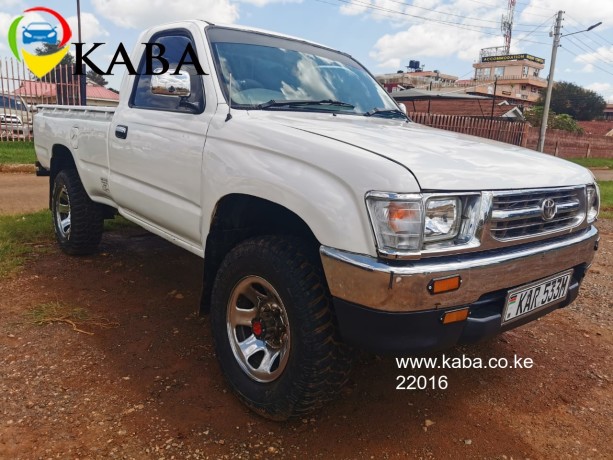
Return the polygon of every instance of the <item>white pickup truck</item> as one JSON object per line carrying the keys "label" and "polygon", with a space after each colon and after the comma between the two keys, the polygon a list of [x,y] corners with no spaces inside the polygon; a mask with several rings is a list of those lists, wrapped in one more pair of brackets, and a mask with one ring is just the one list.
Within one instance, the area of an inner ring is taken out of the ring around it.
{"label": "white pickup truck", "polygon": [[[201,312],[210,314],[218,360],[229,385],[250,408],[269,418],[281,420],[313,410],[338,391],[347,378],[354,346],[387,353],[423,353],[484,339],[572,303],[598,246],[598,188],[590,171],[562,160],[510,145],[425,127],[413,123],[363,66],[348,55],[318,44],[269,32],[192,20],[151,28],[141,36],[130,60],[138,65],[137,75],[125,75],[118,108],[42,106],[33,123],[39,175],[50,175],[50,203],[57,239],[62,250],[74,255],[94,253],[101,239],[104,219],[119,215],[203,258],[204,272]],[[143,42],[163,44],[170,67],[165,74],[147,75]],[[200,68],[181,61],[188,44],[196,51]]]}

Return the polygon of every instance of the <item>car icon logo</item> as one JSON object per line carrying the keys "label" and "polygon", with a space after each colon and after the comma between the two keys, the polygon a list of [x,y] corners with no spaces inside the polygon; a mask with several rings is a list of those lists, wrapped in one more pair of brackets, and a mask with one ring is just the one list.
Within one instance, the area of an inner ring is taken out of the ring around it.
{"label": "car icon logo", "polygon": [[24,45],[35,43],[45,43],[53,45],[57,44],[58,41],[57,28],[46,22],[34,22],[23,27],[22,37],[22,41]]}
{"label": "car icon logo", "polygon": [[557,212],[557,205],[553,199],[545,199],[542,203],[541,208],[542,216],[545,221],[551,221],[556,216]]}

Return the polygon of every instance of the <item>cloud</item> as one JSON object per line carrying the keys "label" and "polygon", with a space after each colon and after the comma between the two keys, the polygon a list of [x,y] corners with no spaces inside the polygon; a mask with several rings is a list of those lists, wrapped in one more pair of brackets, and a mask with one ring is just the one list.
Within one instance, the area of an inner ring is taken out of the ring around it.
{"label": "cloud", "polygon": [[586,86],[586,88],[599,93],[604,94],[609,92],[613,92],[613,86],[611,83],[605,82],[595,82],[591,84]]}
{"label": "cloud", "polygon": [[98,0],[91,0],[97,13],[106,18],[118,26],[126,28],[140,29],[187,18],[203,19],[223,23],[233,23],[238,17],[238,7],[227,0]]}
{"label": "cloud", "polygon": [[401,62],[414,58],[456,56],[460,59],[471,62],[477,59],[480,49],[485,47],[499,45],[501,39],[497,37],[485,36],[478,32],[458,29],[450,29],[442,24],[433,24],[429,23],[414,25],[403,31],[393,34],[386,34],[378,40],[369,56],[377,61],[380,67],[400,69]]}
{"label": "cloud", "polygon": [[589,1],[567,0],[530,0],[525,8],[521,12],[519,16],[519,22],[541,23],[545,20],[544,15],[551,14],[552,16],[560,10],[564,11],[565,24],[565,29],[572,28],[574,31],[578,26],[576,21],[587,26],[600,21],[605,21],[605,23],[599,26],[599,31],[611,26],[611,22],[606,23],[605,19],[613,17],[613,2],[610,0],[593,0]]}
{"label": "cloud", "polygon": [[240,2],[254,5],[258,7],[262,7],[273,3],[301,3],[304,1],[302,0],[237,0]]}
{"label": "cloud", "polygon": [[353,0],[339,8],[341,14],[381,21],[388,21],[395,32],[386,34],[378,39],[370,53],[370,57],[378,62],[379,68],[397,69],[408,59],[434,57],[455,57],[470,62],[477,60],[481,48],[502,45],[502,39],[499,28],[501,9],[499,5],[496,6],[478,3],[467,4],[465,0],[452,0],[444,2],[433,0],[414,0],[411,4],[394,0]]}
{"label": "cloud", "polygon": [[583,64],[581,71],[585,73],[591,73],[600,68],[613,70],[613,68],[609,63],[613,62],[613,46],[608,47],[602,46],[589,53],[580,54],[574,58],[574,62]]}
{"label": "cloud", "polygon": [[22,3],[22,0],[0,0],[0,8],[9,8],[13,7]]}
{"label": "cloud", "polygon": [[[93,14],[82,12],[81,15],[81,20],[82,42],[90,42],[98,38],[108,37],[109,33],[101,26],[99,21]],[[76,15],[66,18],[69,24],[73,33],[73,37],[72,41],[76,41],[78,38],[78,23]]]}
{"label": "cloud", "polygon": [[586,86],[586,88],[596,92],[605,98],[609,103],[613,102],[613,84],[606,82],[595,82]]}
{"label": "cloud", "polygon": [[341,14],[353,16],[363,14],[368,11],[368,6],[367,6],[370,2],[351,0],[350,3],[345,4],[341,5],[339,10]]}

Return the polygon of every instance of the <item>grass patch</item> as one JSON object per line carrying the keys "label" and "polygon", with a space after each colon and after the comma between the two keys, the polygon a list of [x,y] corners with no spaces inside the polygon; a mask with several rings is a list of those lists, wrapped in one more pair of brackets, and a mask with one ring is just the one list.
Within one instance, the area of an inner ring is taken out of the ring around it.
{"label": "grass patch", "polygon": [[32,141],[18,141],[14,142],[4,141],[0,143],[0,164],[33,164],[36,160],[34,145]]}
{"label": "grass patch", "polygon": [[571,158],[567,160],[585,167],[592,168],[600,168],[607,167],[613,170],[613,158]]}
{"label": "grass patch", "polygon": [[52,241],[53,233],[53,227],[49,211],[41,211],[36,213],[17,216],[0,216],[0,277],[5,277],[17,271],[24,263],[27,257],[36,252],[44,252],[47,248],[47,244]]}
{"label": "grass patch", "polygon": [[599,181],[598,184],[600,188],[601,196],[601,209],[600,218],[613,219],[613,181]]}
{"label": "grass patch", "polygon": [[122,216],[118,214],[113,219],[109,219],[105,220],[104,225],[104,231],[116,231],[120,232],[120,231],[128,229],[142,228],[136,224],[126,219]]}
{"label": "grass patch", "polygon": [[29,322],[40,326],[57,323],[64,323],[72,326],[74,331],[88,335],[93,335],[94,333],[83,329],[83,327],[92,326],[107,329],[117,327],[118,323],[112,322],[105,318],[96,317],[92,317],[88,310],[80,307],[75,307],[56,301],[54,302],[49,302],[38,305],[32,308],[26,315]]}

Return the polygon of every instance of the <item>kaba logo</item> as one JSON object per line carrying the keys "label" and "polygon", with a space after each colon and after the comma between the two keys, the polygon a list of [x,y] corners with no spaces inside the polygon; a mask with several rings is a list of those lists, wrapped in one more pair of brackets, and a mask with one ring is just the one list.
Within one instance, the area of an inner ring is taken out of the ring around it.
{"label": "kaba logo", "polygon": [[[83,75],[83,63],[96,73],[102,75],[113,75],[113,70],[116,65],[125,65],[127,70],[130,75],[159,75],[168,72],[170,68],[170,63],[164,57],[167,48],[161,43],[142,43],[145,47],[145,51],[143,55],[145,67],[143,72],[137,72],[136,68],[130,59],[129,54],[122,43],[120,43],[115,53],[107,70],[103,70],[91,61],[90,54],[106,43],[94,43],[92,47],[84,53],[84,43],[75,43],[76,51],[76,75]],[[179,61],[174,69],[173,75],[178,75],[184,65],[192,65],[198,75],[208,75],[202,68],[198,60],[197,55],[191,43],[188,43]]]}
{"label": "kaba logo", "polygon": [[[15,18],[9,28],[8,39],[10,49],[18,61],[24,60],[26,65],[34,75],[41,78],[57,66],[69,50],[68,42],[72,36],[72,32],[65,18],[55,11],[45,7],[34,7],[25,10],[24,14]],[[37,55],[33,48],[39,43],[57,46],[57,51],[53,53],[44,55]],[[60,30],[55,26],[46,20],[59,24]],[[41,14],[47,16],[40,19]],[[21,43],[21,54],[19,51]],[[39,17],[34,16],[35,12]]]}

